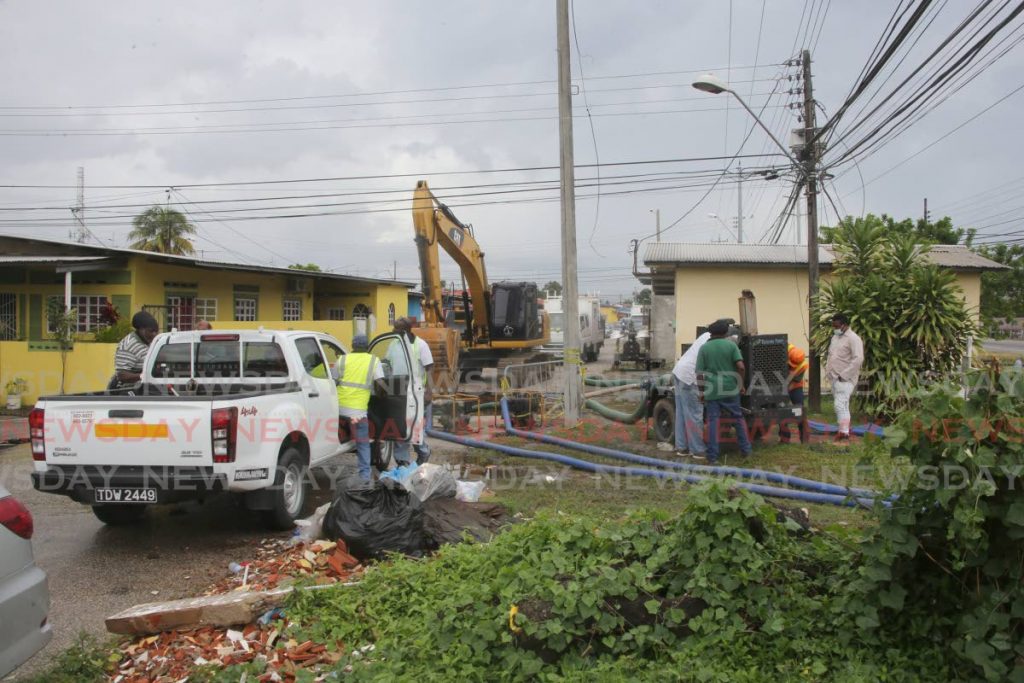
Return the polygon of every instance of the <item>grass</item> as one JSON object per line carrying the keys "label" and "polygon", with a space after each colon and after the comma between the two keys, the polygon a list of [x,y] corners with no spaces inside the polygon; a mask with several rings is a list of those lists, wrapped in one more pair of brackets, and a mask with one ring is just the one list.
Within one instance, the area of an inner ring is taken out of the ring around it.
{"label": "grass", "polygon": [[108,680],[107,674],[120,660],[120,656],[112,647],[112,642],[104,644],[91,635],[81,633],[75,643],[55,656],[46,669],[28,678],[19,679],[19,683],[90,683]]}

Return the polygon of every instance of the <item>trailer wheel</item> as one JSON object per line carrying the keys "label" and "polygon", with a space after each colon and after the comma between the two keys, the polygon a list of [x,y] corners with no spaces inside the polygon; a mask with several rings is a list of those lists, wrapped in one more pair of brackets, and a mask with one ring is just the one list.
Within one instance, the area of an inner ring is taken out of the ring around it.
{"label": "trailer wheel", "polygon": [[288,530],[294,527],[294,521],[302,517],[309,497],[310,482],[308,466],[300,450],[294,447],[289,447],[283,452],[278,461],[272,492],[272,508],[263,512],[265,521],[271,528],[279,530]]}
{"label": "trailer wheel", "polygon": [[654,405],[652,412],[655,434],[658,441],[672,443],[674,439],[675,431],[675,406],[674,401],[667,398],[661,398]]}
{"label": "trailer wheel", "polygon": [[133,524],[138,522],[143,518],[147,506],[143,505],[111,505],[96,505],[92,506],[93,514],[103,523],[110,526],[123,526]]}
{"label": "trailer wheel", "polygon": [[371,443],[371,466],[379,472],[384,472],[392,468],[395,442],[390,440],[382,440],[374,439]]}

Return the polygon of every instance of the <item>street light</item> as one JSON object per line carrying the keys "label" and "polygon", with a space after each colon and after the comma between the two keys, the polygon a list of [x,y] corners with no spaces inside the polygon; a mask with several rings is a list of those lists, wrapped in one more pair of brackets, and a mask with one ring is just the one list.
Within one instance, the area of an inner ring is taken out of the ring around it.
{"label": "street light", "polygon": [[708,213],[707,216],[718,221],[721,226],[726,230],[728,234],[734,238],[736,238],[736,236],[726,223],[719,217],[717,213]]}
{"label": "street light", "polygon": [[[810,341],[813,337],[814,311],[813,303],[817,294],[819,277],[816,172],[816,156],[813,149],[804,148],[806,163],[799,162],[740,96],[723,81],[712,74],[704,74],[692,83],[693,87],[701,91],[716,95],[725,92],[731,93],[790,161],[806,185],[808,214],[808,312],[809,376],[810,399],[811,409],[820,409],[820,360]],[[810,143],[815,132],[813,98],[810,83],[810,52],[805,50],[802,54],[802,62],[804,70],[804,102],[805,142]]]}
{"label": "street light", "polygon": [[712,74],[704,74],[691,84],[695,89],[712,94],[719,94],[725,92],[732,94],[755,120],[769,137],[788,158],[791,162],[802,174],[806,175],[806,169],[776,137],[758,116],[739,95],[723,81]]}

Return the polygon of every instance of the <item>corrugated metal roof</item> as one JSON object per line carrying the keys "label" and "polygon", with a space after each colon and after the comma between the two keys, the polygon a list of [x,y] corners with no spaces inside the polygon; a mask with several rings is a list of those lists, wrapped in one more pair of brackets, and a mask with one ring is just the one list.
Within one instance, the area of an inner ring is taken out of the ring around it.
{"label": "corrugated metal roof", "polygon": [[0,257],[0,264],[63,263],[73,263],[102,261],[106,258],[102,256],[59,256],[55,255],[33,256],[32,255],[20,256],[4,255]]}
{"label": "corrugated metal roof", "polygon": [[[649,266],[659,264],[702,265],[721,265],[730,264],[775,266],[804,265],[808,262],[806,245],[733,244],[717,243],[660,243],[648,244],[643,261]],[[1000,270],[1006,267],[979,255],[964,246],[952,245],[933,246],[926,256],[931,262],[943,267],[970,270]],[[834,262],[830,245],[821,245],[819,249],[819,264],[828,267]]]}
{"label": "corrugated metal roof", "polygon": [[[236,271],[250,271],[288,275],[297,278],[307,277],[316,279],[361,282],[377,284],[389,284],[411,288],[416,285],[410,282],[321,271],[307,271],[256,264],[205,260],[191,256],[172,255],[126,248],[118,248],[11,235],[1,235],[0,239],[8,243],[15,242],[25,245],[25,250],[31,250],[33,242],[50,247],[66,247],[68,252],[79,256],[38,255],[32,254],[21,256],[11,255],[6,263],[29,262],[28,259],[44,259],[38,262],[71,262],[77,259],[97,259],[120,255],[144,256],[152,260],[204,268],[222,269]],[[95,256],[81,256],[82,252],[97,254]]]}

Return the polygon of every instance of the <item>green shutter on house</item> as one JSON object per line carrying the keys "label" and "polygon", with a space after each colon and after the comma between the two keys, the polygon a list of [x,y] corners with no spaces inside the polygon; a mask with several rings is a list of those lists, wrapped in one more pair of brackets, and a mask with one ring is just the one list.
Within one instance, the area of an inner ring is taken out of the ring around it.
{"label": "green shutter on house", "polygon": [[111,303],[118,313],[121,318],[130,317],[133,315],[131,307],[131,295],[114,295],[110,297]]}
{"label": "green shutter on house", "polygon": [[38,294],[29,294],[29,310],[28,339],[31,341],[38,341],[43,339],[42,333],[44,316],[42,295]]}

